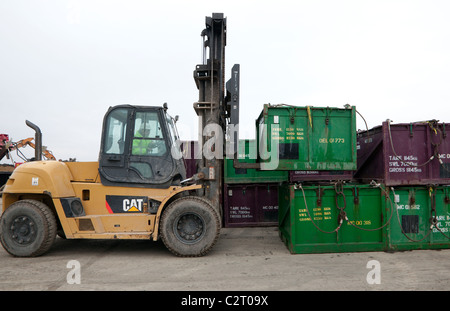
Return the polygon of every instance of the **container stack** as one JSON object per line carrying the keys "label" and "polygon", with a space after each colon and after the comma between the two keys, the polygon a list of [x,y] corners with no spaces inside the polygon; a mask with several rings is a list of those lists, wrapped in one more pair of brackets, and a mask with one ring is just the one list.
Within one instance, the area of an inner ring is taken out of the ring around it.
{"label": "container stack", "polygon": [[[280,184],[288,179],[288,171],[263,171],[253,168],[234,168],[232,158],[224,158],[224,165],[223,211],[223,227],[278,226],[278,189]],[[197,162],[201,157],[201,150],[199,150],[198,141],[184,141],[181,145],[187,173],[187,178],[192,177],[197,171],[198,167]],[[257,159],[256,144],[256,140],[240,140],[238,146],[238,161],[242,163],[256,163]]]}
{"label": "container stack", "polygon": [[[251,168],[235,168],[233,165],[233,159],[226,158],[224,162],[224,227],[270,226],[277,226],[278,222],[278,191],[280,183],[287,181],[288,177],[288,171],[275,170],[267,171]],[[242,163],[256,163],[257,159],[256,140],[239,140],[237,160]]]}
{"label": "container stack", "polygon": [[[380,250],[383,248],[383,232],[377,228],[383,227],[385,216],[385,204],[380,187],[369,184],[353,183],[353,175],[357,168],[356,108],[351,106],[345,108],[317,107],[272,106],[266,105],[257,121],[258,142],[267,153],[262,153],[260,162],[268,164],[260,169],[271,168],[288,171],[288,181],[281,186],[279,192],[279,232],[282,239],[292,253],[309,253]],[[278,164],[270,163],[277,155]]]}
{"label": "container stack", "polygon": [[356,107],[337,108],[304,107],[284,105],[265,105],[256,122],[256,140],[239,140],[238,159],[240,163],[259,163],[259,168],[234,168],[233,159],[224,159],[224,227],[260,226],[278,226],[280,237],[292,253],[312,253],[430,249],[450,248],[450,139],[448,135],[450,124],[433,121],[393,124],[389,120],[374,128],[357,132],[356,127]]}
{"label": "container stack", "polygon": [[[450,248],[450,215],[449,211],[450,159],[450,142],[446,132],[450,125],[434,121],[392,125],[389,121],[370,130],[356,133],[355,107],[337,108],[321,108],[265,105],[257,121],[258,143],[264,152],[258,161],[267,165],[261,165],[262,170],[288,171],[288,180],[280,186],[278,221],[280,236],[292,253],[311,253]],[[275,155],[279,161],[274,163]]]}
{"label": "container stack", "polygon": [[361,182],[367,182],[373,180],[384,185],[388,194],[387,200],[393,205],[392,218],[386,229],[385,249],[392,250],[431,249],[450,248],[450,193],[450,139],[447,134],[450,124],[436,121],[417,122],[393,124],[389,120],[370,130],[358,133],[358,168],[354,175],[355,179]]}

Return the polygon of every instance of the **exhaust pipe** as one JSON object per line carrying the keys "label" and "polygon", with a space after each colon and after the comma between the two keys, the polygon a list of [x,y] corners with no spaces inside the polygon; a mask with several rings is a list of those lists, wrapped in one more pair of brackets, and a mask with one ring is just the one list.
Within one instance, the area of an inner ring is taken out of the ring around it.
{"label": "exhaust pipe", "polygon": [[42,159],[42,135],[41,131],[39,127],[33,123],[27,120],[25,121],[26,125],[33,129],[35,132],[35,160],[37,161],[41,161]]}

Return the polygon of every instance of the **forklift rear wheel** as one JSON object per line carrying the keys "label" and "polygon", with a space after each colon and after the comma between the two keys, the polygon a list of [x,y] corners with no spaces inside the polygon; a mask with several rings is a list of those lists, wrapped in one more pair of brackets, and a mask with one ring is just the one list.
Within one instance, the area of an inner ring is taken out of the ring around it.
{"label": "forklift rear wheel", "polygon": [[49,250],[55,240],[57,228],[55,217],[49,207],[40,201],[32,200],[22,200],[14,203],[3,213],[0,223],[0,239],[3,246],[7,252],[14,256],[21,257],[34,257],[42,255]]}
{"label": "forklift rear wheel", "polygon": [[202,256],[209,252],[216,242],[219,236],[220,230],[220,221],[216,211],[208,201],[194,197],[185,197],[172,202],[164,211],[161,220],[161,228],[160,230],[161,238],[167,248],[173,253],[178,256],[185,257],[195,257]]}

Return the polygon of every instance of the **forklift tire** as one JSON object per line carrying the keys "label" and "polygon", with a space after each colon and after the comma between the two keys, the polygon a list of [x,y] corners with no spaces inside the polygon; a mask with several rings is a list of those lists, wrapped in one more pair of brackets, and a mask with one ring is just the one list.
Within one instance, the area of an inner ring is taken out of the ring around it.
{"label": "forklift tire", "polygon": [[35,257],[43,254],[49,250],[56,238],[57,224],[53,213],[47,205],[39,201],[31,200],[22,200],[14,203],[4,211],[0,221],[0,241],[7,252],[16,257]]}
{"label": "forklift tire", "polygon": [[206,200],[192,196],[189,196],[178,199],[170,204],[163,212],[160,225],[160,235],[163,242],[168,249],[174,254],[181,257],[198,257],[207,254],[215,244],[220,234],[220,218],[213,206]]}

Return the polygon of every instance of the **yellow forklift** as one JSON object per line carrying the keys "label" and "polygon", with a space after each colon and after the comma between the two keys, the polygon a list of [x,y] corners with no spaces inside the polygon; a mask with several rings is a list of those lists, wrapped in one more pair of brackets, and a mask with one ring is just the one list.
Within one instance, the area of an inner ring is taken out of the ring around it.
{"label": "yellow forklift", "polygon": [[[169,115],[165,103],[162,107],[121,105],[109,108],[104,118],[99,157],[98,162],[78,162],[42,161],[42,134],[37,126],[27,120],[27,125],[36,131],[36,160],[17,167],[5,185],[2,198],[3,209],[0,221],[0,241],[8,253],[20,257],[29,257],[42,255],[51,248],[57,234],[67,239],[140,239],[156,241],[160,238],[168,249],[177,256],[192,257],[204,255],[210,251],[220,236],[222,203],[223,161],[221,157],[202,157],[198,162],[198,173],[186,180],[186,170],[179,146],[179,139],[175,124],[176,119]],[[224,91],[224,55],[226,40],[226,20],[221,13],[213,13],[211,17],[206,17],[206,27],[201,34],[204,39],[204,61],[195,68],[194,77],[200,96],[194,107],[203,125],[199,129],[199,138],[203,147],[215,134],[202,129],[212,123],[225,132],[231,106]],[[217,144],[209,145],[210,151],[223,148]],[[230,101],[238,102],[236,96]]]}

